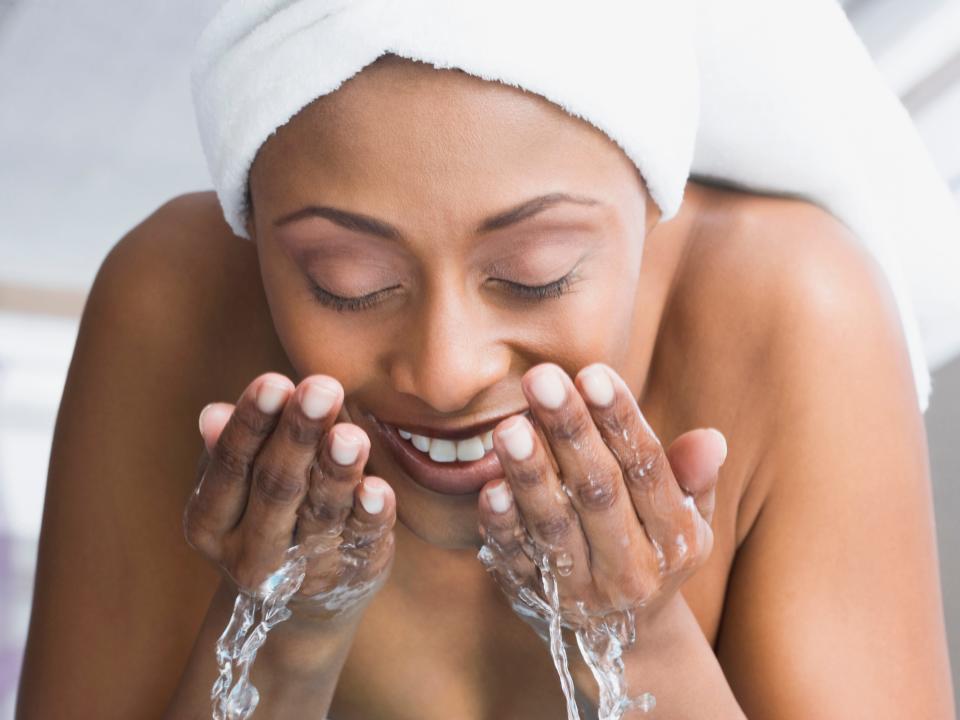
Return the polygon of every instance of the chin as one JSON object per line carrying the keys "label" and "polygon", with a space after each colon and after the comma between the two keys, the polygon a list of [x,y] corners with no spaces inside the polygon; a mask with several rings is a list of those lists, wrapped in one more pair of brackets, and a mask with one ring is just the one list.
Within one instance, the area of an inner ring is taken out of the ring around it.
{"label": "chin", "polygon": [[478,494],[448,495],[431,491],[421,486],[402,473],[394,471],[380,475],[393,487],[397,501],[397,524],[400,531],[406,530],[418,539],[435,547],[450,550],[478,550],[482,544],[479,527]]}
{"label": "chin", "polygon": [[414,502],[405,503],[398,491],[398,512],[397,523],[422,541],[438,548],[449,550],[479,550],[483,542],[478,527],[478,515],[475,495],[473,505],[471,509],[445,507],[447,503],[434,504],[426,507],[421,503]]}

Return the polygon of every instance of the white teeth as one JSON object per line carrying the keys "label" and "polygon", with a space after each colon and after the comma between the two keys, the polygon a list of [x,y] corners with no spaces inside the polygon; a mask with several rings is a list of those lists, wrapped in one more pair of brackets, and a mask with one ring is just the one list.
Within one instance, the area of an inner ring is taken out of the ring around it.
{"label": "white teeth", "polygon": [[415,448],[429,455],[435,462],[472,462],[480,459],[493,448],[492,430],[470,438],[456,441],[419,435],[403,429],[397,428],[398,434],[404,439],[410,441]]}
{"label": "white teeth", "polygon": [[474,437],[463,440],[456,441],[456,456],[458,461],[472,461],[481,459],[485,453],[482,440],[478,437]]}
{"label": "white teeth", "polygon": [[443,463],[448,462],[454,462],[457,458],[457,444],[450,440],[432,438],[429,442],[429,455],[432,460]]}

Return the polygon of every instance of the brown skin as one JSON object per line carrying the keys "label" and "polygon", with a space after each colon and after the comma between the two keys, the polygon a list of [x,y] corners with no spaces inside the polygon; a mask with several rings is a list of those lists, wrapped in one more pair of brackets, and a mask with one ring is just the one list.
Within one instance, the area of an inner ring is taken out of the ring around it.
{"label": "brown skin", "polygon": [[[659,226],[633,167],[603,135],[535,97],[453,74],[385,62],[308,109],[264,146],[252,175],[255,244],[231,236],[210,193],[187,196],[165,206],[122,241],[105,261],[88,301],[60,412],[51,461],[35,600],[20,696],[20,718],[159,716],[176,694],[177,717],[203,717],[213,672],[212,642],[223,626],[233,592],[216,568],[184,542],[181,519],[207,457],[194,425],[202,406],[238,396],[266,371],[289,378],[291,388],[319,372],[342,384],[348,418],[364,429],[360,409],[456,428],[516,411],[529,403],[530,369],[554,362],[572,376],[595,361],[615,369],[665,448],[677,483],[696,477],[711,485],[705,438],[680,442],[692,428],[719,427],[731,448],[716,485],[711,555],[672,596],[628,666],[659,699],[657,717],[736,717],[740,710],[750,718],[952,717],[924,434],[895,308],[880,271],[837,221],[810,205],[689,184],[680,216]],[[432,495],[410,481],[373,445],[367,469],[385,478],[396,494],[395,556],[389,578],[348,632],[320,623],[282,623],[263,649],[254,674],[266,717],[281,717],[299,704],[319,715],[315,685],[330,690],[332,718],[557,718],[563,706],[549,656],[475,558],[483,500]],[[364,262],[310,265],[314,277],[353,295],[401,280],[404,290],[376,308],[341,315],[314,302],[291,244],[271,222],[307,204],[331,205],[387,220],[404,230],[405,243],[375,240],[316,218],[302,222],[301,245],[346,243]],[[471,232],[482,218],[533,196],[559,191],[596,196],[605,207],[558,206],[481,239]],[[593,251],[569,294],[522,306],[490,278],[490,265],[524,275],[510,279],[537,285],[566,271],[582,251]],[[573,238],[545,255],[532,246],[567,233]],[[353,467],[346,482],[352,494],[363,472]]]}

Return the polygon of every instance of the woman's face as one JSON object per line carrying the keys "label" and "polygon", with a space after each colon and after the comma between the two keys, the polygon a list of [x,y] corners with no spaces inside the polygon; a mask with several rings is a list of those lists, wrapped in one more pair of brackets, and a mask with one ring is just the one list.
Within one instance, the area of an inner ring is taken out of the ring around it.
{"label": "woman's face", "polygon": [[396,490],[399,520],[423,540],[445,547],[477,547],[477,492],[486,481],[500,475],[496,454],[484,448],[485,435],[500,421],[527,408],[519,380],[533,365],[550,360],[573,374],[587,364],[601,360],[618,369],[628,362],[644,237],[657,218],[635,166],[607,136],[540,97],[454,71],[388,57],[304,109],[261,148],[251,172],[251,236],[256,240],[264,287],[278,336],[299,377],[322,372],[338,379],[346,389],[345,413],[372,438],[369,472],[385,478]]}

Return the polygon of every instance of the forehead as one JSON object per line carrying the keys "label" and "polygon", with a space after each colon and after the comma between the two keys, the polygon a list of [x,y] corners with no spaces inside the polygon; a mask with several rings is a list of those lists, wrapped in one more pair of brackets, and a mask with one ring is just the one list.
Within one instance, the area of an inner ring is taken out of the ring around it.
{"label": "forehead", "polygon": [[603,132],[538,95],[502,83],[483,80],[458,70],[438,69],[428,64],[386,55],[343,84],[338,90],[311,103],[280,129],[260,149],[251,172],[251,188],[260,194],[281,188],[288,194],[298,188],[336,188],[336,192],[405,194],[416,193],[421,201],[438,194],[445,197],[458,194],[537,194],[550,184],[552,190],[582,191],[619,185],[635,193],[643,186],[633,162]]}

